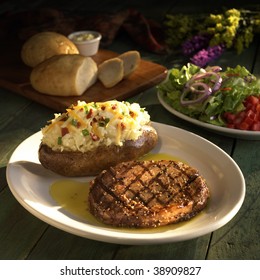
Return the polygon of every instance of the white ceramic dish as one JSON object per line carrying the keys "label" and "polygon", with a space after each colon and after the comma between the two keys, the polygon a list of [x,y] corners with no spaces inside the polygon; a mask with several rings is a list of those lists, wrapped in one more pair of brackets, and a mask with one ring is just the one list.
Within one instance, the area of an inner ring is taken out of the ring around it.
{"label": "white ceramic dish", "polygon": [[190,117],[177,111],[174,109],[167,103],[165,101],[162,97],[160,93],[158,93],[158,98],[163,107],[174,115],[184,120],[199,126],[215,132],[220,134],[236,138],[251,140],[260,140],[260,132],[254,131],[247,131],[236,129],[227,128],[214,125],[199,121],[199,120]]}
{"label": "white ceramic dish", "polygon": [[[102,36],[99,32],[86,30],[74,32],[68,35],[68,38],[76,45],[78,49],[80,54],[84,56],[91,56],[95,55],[98,51],[100,43]],[[87,36],[92,36],[90,37]]]}
{"label": "white ceramic dish", "polygon": [[[223,226],[233,218],[239,210],[243,202],[245,195],[245,183],[243,175],[240,169],[230,156],[218,147],[210,142],[194,134],[178,128],[158,123],[153,123],[159,135],[159,143],[152,153],[166,153],[183,160],[189,164],[199,169],[201,173],[206,179],[209,185],[211,196],[209,204],[203,212],[189,221],[181,223],[175,226],[162,227],[157,230],[133,230],[112,228],[81,219],[62,211],[49,194],[50,185],[61,177],[43,168],[39,162],[37,153],[41,138],[41,133],[39,132],[28,138],[18,146],[11,157],[7,167],[7,180],[11,191],[20,204],[35,216],[49,224],[70,233],[91,239],[112,243],[125,244],[151,244],[171,242],[175,242],[195,238],[212,232]],[[75,178],[75,180],[90,180],[90,178]]]}

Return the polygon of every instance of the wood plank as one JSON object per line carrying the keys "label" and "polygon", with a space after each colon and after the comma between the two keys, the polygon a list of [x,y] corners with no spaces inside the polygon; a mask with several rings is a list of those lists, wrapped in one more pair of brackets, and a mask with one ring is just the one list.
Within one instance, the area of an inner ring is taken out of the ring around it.
{"label": "wood plank", "polygon": [[48,226],[48,225],[36,218],[24,209],[15,199],[11,193],[8,187],[5,187],[3,191],[0,193],[1,197],[1,201],[5,202],[0,204],[0,258],[5,260],[12,259],[24,259],[29,253]]}
{"label": "wood plank", "polygon": [[0,131],[1,129],[0,138],[0,166],[6,166],[15,148],[25,139],[31,135],[35,132],[39,131],[53,116],[54,112],[50,109],[39,104],[30,101],[18,95],[10,92],[7,96],[11,98],[4,98],[1,102],[2,108],[0,112]]}
{"label": "wood plank", "polygon": [[[139,93],[144,90],[154,86],[163,80],[167,74],[166,68],[164,66],[148,61],[141,59],[140,65],[132,75],[115,86],[111,88],[107,89],[98,81],[80,96],[63,97],[46,95],[38,92],[33,88],[29,82],[29,78],[31,69],[23,64],[16,52],[16,56],[11,54],[15,51],[11,51],[8,56],[1,58],[4,62],[0,67],[0,87],[6,88],[34,101],[44,105],[57,111],[58,112],[62,112],[72,104],[76,104],[78,100],[89,102],[106,101],[115,99],[120,100],[124,100]],[[119,54],[112,51],[106,50],[100,50],[93,58],[98,64],[105,60],[116,56]],[[7,60],[10,58],[11,56],[11,60]]]}
{"label": "wood plank", "polygon": [[1,107],[0,116],[1,114],[0,123],[0,130],[4,130],[4,129],[9,126],[7,125],[16,118],[19,113],[23,111],[26,106],[31,103],[31,101],[11,92],[6,94],[6,90],[0,88],[1,102]]}
{"label": "wood plank", "polygon": [[7,186],[6,177],[6,167],[0,167],[0,194],[2,190]]}
{"label": "wood plank", "polygon": [[224,227],[214,232],[208,256],[208,259],[255,259],[259,260],[260,258],[259,242],[260,224],[259,214],[260,192],[258,179],[260,176],[260,163],[259,159],[260,155],[260,142],[256,141],[252,142],[244,140],[238,140],[233,157],[243,172],[246,182],[246,195],[245,200],[238,214]]}
{"label": "wood plank", "polygon": [[208,243],[209,245],[210,234],[203,237],[196,239],[186,241],[167,244],[152,245],[142,246],[121,246],[116,255],[115,254],[115,259],[122,260],[127,260],[131,259],[136,260],[140,259],[143,260],[189,260],[194,259],[201,260],[205,259],[207,251]]}
{"label": "wood plank", "polygon": [[[99,242],[75,236],[61,231],[50,226],[41,239],[28,257],[28,259],[87,259],[115,259],[119,260],[136,259],[141,259],[145,260],[152,259],[205,259],[207,251],[210,235],[205,236],[201,238],[187,241],[168,244],[137,246],[120,245]],[[49,240],[53,240],[50,244]]]}
{"label": "wood plank", "polygon": [[0,122],[0,167],[5,167],[7,164],[12,153],[16,146],[20,144],[21,141],[28,137],[28,134],[20,127],[16,125],[10,130],[11,123],[16,123],[17,119],[19,116],[31,102],[29,100],[10,92],[6,96],[1,88],[0,92],[2,95],[1,101]]}
{"label": "wood plank", "polygon": [[53,111],[35,103],[16,94],[5,91],[1,100],[0,123],[0,168],[0,195],[1,199],[0,208],[0,259],[25,259],[48,226],[40,220],[36,218],[22,207],[17,201],[11,193],[7,185],[6,176],[6,166],[13,151],[22,141],[34,132],[39,130],[41,123],[45,123]]}
{"label": "wood plank", "polygon": [[94,260],[101,260],[112,259],[119,245],[107,243],[100,242],[81,237],[76,236],[50,226],[42,238],[37,244],[28,257],[28,259],[66,259],[73,260],[77,259]]}
{"label": "wood plank", "polygon": [[[237,140],[233,156],[232,156],[241,169],[245,178],[246,184],[246,195],[245,200],[238,214],[224,227],[214,233],[208,256],[209,259],[260,259],[259,240],[260,226],[259,211],[260,195],[259,182],[258,180],[260,176],[260,163],[259,159],[260,155],[260,141],[255,141]],[[253,62],[251,66],[251,71],[259,77],[260,69],[260,51],[259,47],[260,43],[259,41],[254,44],[254,47],[259,46],[255,49],[259,52],[247,51],[243,54],[244,60],[242,66],[246,61],[246,57],[248,57],[248,63]],[[256,52],[255,60],[251,57]]]}

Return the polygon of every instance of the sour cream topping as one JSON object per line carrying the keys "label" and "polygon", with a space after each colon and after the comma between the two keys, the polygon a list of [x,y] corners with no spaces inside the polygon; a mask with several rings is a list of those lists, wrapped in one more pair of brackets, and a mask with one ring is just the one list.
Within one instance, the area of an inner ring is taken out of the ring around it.
{"label": "sour cream topping", "polygon": [[100,145],[104,145],[108,146],[113,144],[121,147],[126,140],[137,140],[143,132],[143,126],[147,125],[150,121],[150,117],[147,111],[137,103],[121,102],[117,101],[95,102],[87,103],[83,101],[78,101],[77,105],[72,106],[65,111],[67,112],[60,114],[55,114],[55,118],[51,120],[49,124],[42,129],[42,143],[47,145],[55,151],[77,151],[86,152],[92,150]]}

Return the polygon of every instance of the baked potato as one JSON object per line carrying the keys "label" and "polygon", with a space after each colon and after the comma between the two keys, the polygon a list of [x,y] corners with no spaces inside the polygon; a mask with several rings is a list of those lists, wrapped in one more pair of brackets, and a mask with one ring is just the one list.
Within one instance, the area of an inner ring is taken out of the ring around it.
{"label": "baked potato", "polygon": [[148,129],[144,129],[142,135],[136,140],[126,140],[122,146],[112,145],[108,146],[102,145],[88,152],[54,151],[49,147],[47,145],[41,144],[39,150],[39,158],[41,163],[44,167],[53,171],[61,175],[70,177],[77,176],[89,176],[96,175],[103,170],[122,162],[136,159],[150,151],[154,147],[157,142],[157,135],[155,130],[150,126]]}
{"label": "baked potato", "polygon": [[58,174],[69,177],[92,176],[96,175],[103,170],[122,162],[137,159],[146,154],[155,147],[158,141],[158,136],[156,131],[150,124],[150,117],[148,113],[136,103],[131,104],[127,102],[111,101],[106,102],[90,103],[80,102],[71,108],[67,109],[66,113],[56,115],[49,125],[45,126],[42,130],[43,136],[39,149],[39,160],[44,167]]}

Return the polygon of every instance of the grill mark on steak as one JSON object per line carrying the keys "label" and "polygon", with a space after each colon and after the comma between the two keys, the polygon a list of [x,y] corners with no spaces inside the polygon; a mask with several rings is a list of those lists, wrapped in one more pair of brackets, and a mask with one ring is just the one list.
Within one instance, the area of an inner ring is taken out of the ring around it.
{"label": "grill mark on steak", "polygon": [[189,219],[198,213],[206,206],[209,195],[209,191],[204,178],[203,179],[197,170],[181,162],[169,160],[161,160],[159,161],[132,161],[122,163],[101,172],[91,183],[89,198],[90,206],[90,212],[104,223],[117,226],[130,227],[155,227],[178,222]]}

